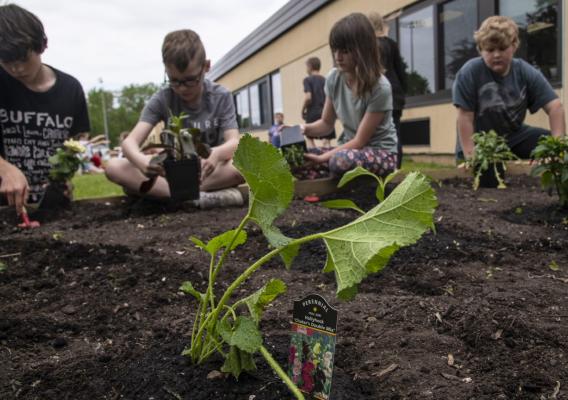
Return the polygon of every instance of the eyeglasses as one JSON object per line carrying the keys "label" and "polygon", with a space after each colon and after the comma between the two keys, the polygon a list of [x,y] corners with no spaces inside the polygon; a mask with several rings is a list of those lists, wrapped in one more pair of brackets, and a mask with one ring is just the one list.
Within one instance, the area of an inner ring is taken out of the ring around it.
{"label": "eyeglasses", "polygon": [[202,66],[201,70],[197,75],[189,77],[185,79],[181,80],[172,79],[168,79],[166,74],[166,83],[172,88],[177,89],[183,86],[189,88],[196,87],[202,80],[202,74],[205,66]]}

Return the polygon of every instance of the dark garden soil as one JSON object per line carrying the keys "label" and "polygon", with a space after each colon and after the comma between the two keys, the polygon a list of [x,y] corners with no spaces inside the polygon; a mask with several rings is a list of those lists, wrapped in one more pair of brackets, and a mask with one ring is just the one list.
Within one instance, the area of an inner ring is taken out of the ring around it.
{"label": "dark garden soil", "polygon": [[[290,288],[265,314],[262,326],[265,342],[282,364],[286,361],[292,301],[315,291],[339,309],[338,341],[331,399],[557,399],[568,398],[568,212],[556,209],[557,198],[542,193],[535,179],[512,177],[508,190],[484,189],[472,192],[469,181],[451,180],[436,188],[440,205],[436,213],[436,233],[428,233],[416,244],[397,252],[384,271],[365,280],[355,301],[347,303],[336,301],[334,277],[320,272],[326,258],[323,243],[307,244],[289,272],[275,259],[246,284],[240,294],[247,294],[272,277],[281,277]],[[220,368],[221,360],[215,357],[202,366],[195,366],[179,354],[188,343],[195,301],[177,290],[186,279],[203,289],[209,259],[187,240],[192,234],[204,240],[236,226],[246,211],[243,207],[220,210],[168,209],[160,205],[136,204],[112,205],[77,203],[72,211],[44,223],[39,230],[18,231],[12,210],[0,209],[0,261],[6,265],[0,276],[0,399],[238,399],[253,400],[290,398],[289,392],[259,356],[257,374],[241,376],[239,383],[230,377],[207,379],[209,372]],[[295,237],[338,226],[355,217],[350,211],[331,211],[297,199],[279,223],[285,233]],[[249,226],[249,242],[230,257],[219,290],[268,248],[259,230]],[[364,187],[341,195],[355,199],[366,208],[371,208],[374,188]]]}

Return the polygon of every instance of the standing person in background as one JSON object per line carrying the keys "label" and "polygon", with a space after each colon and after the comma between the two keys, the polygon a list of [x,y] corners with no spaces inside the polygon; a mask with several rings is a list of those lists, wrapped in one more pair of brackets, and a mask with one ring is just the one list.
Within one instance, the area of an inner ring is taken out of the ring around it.
{"label": "standing person in background", "polygon": [[382,73],[379,54],[373,27],[367,17],[360,13],[353,13],[335,23],[329,35],[329,43],[336,66],[328,74],[325,84],[326,97],[322,117],[317,121],[300,126],[302,133],[308,137],[320,137],[329,134],[339,117],[344,129],[338,140],[338,146],[331,149],[310,149],[305,158],[313,164],[312,169],[300,173],[310,178],[323,177],[325,172],[339,178],[346,172],[360,166],[380,176],[386,176],[397,167],[397,135],[392,119],[392,99],[391,86],[388,80]]}
{"label": "standing person in background", "polygon": [[282,124],[283,126],[284,120],[284,114],[280,112],[276,112],[274,115],[274,123],[271,128],[270,128],[268,133],[269,137],[269,142],[274,146],[277,148],[280,148],[280,144],[281,142],[280,137],[280,133],[279,129]]}
{"label": "standing person in background", "polygon": [[90,129],[86,100],[81,84],[73,77],[42,62],[42,56],[47,47],[48,42],[43,25],[37,16],[14,4],[0,5],[0,204],[6,200],[21,215],[27,202],[36,203],[42,198],[50,169],[49,158],[66,140]]}
{"label": "standing person in background", "polygon": [[398,140],[398,157],[397,168],[400,169],[402,162],[403,151],[400,124],[402,113],[405,103],[406,79],[406,74],[404,65],[397,43],[388,37],[388,28],[380,14],[376,12],[371,12],[368,17],[375,30],[381,63],[385,71],[384,73],[391,84],[393,99],[393,106],[392,117],[396,129]]}
{"label": "standing person in background", "polygon": [[[308,77],[303,80],[304,94],[304,101],[302,107],[302,117],[306,123],[314,122],[320,119],[322,114],[325,101],[325,94],[324,90],[325,82],[325,78],[320,74],[321,62],[319,58],[315,57],[311,57],[306,61],[306,65]],[[330,140],[336,137],[334,128],[329,134],[318,138],[323,140],[324,148],[330,148]],[[315,147],[315,143],[313,138],[306,136],[308,147]]]}

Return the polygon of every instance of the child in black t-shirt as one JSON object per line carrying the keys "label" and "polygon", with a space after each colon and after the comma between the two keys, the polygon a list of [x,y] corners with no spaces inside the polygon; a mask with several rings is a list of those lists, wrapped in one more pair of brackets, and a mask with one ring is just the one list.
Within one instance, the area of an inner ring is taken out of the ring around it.
{"label": "child in black t-shirt", "polygon": [[50,165],[48,159],[63,142],[70,137],[90,130],[86,101],[81,85],[75,78],[42,63],[41,56],[47,45],[47,40],[42,23],[35,15],[15,4],[0,6],[0,186],[0,202],[7,200],[8,204],[16,207],[17,212],[21,213],[27,201],[34,203],[40,200],[49,173]]}

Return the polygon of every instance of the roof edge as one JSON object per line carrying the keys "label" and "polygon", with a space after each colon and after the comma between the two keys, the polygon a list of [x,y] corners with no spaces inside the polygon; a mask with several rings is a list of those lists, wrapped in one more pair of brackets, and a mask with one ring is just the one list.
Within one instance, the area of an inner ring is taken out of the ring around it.
{"label": "roof edge", "polygon": [[241,63],[251,57],[262,49],[297,25],[312,14],[333,1],[334,0],[291,0],[283,6],[265,21],[251,33],[242,40],[215,63],[207,75],[207,78],[214,81],[225,75],[235,68]]}

